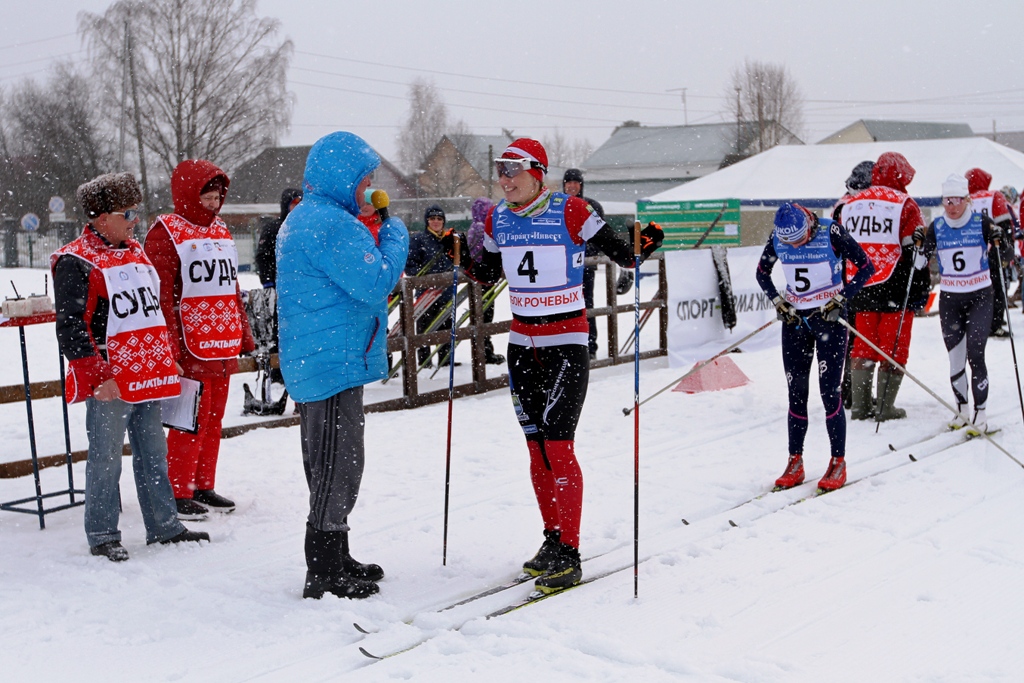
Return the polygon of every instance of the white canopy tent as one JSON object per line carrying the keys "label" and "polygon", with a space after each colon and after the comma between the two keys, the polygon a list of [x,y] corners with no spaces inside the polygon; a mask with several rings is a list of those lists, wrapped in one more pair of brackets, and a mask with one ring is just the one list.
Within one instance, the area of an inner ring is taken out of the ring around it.
{"label": "white canopy tent", "polygon": [[845,192],[845,181],[856,164],[865,160],[875,161],[882,153],[891,151],[903,154],[916,170],[915,178],[908,187],[909,192],[921,206],[937,206],[943,180],[952,172],[964,173],[972,167],[982,168],[993,176],[990,189],[997,190],[1007,184],[1019,189],[1024,185],[1024,154],[983,137],[968,138],[845,144],[778,146],[709,175],[681,185],[651,197],[655,201],[706,200],[710,199],[739,198],[744,206],[776,206],[783,201],[796,201],[810,208],[831,207]]}

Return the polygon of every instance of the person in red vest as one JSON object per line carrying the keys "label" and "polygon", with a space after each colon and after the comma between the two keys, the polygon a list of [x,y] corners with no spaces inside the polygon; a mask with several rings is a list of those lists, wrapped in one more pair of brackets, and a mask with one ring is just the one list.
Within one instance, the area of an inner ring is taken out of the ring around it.
{"label": "person in red vest", "polygon": [[[913,179],[916,171],[902,154],[887,151],[879,157],[871,170],[871,186],[846,199],[841,208],[841,222],[846,231],[858,241],[875,267],[875,272],[864,287],[850,302],[850,311],[855,314],[854,328],[903,367],[907,363],[915,308],[927,295],[930,285],[926,271],[914,271],[914,230],[924,224],[919,206],[907,193],[907,187]],[[894,405],[903,377],[903,370],[888,363],[859,337],[854,340],[851,352],[851,420],[876,419],[881,421],[904,418],[907,412]],[[877,398],[873,400],[872,392],[876,363],[878,367]]]}
{"label": "person in red vest", "polygon": [[231,374],[237,370],[237,355],[253,351],[255,347],[237,280],[238,256],[229,228],[218,216],[229,186],[227,174],[207,160],[185,160],[172,172],[171,189],[175,213],[158,216],[147,234],[145,250],[160,276],[160,305],[168,312],[167,323],[174,358],[183,366],[184,376],[203,383],[195,435],[171,428],[168,437],[168,471],[180,519],[203,520],[209,511],[232,512],[236,503],[215,492],[215,478],[221,435],[221,425],[227,400]]}
{"label": "person in red vest", "polygon": [[133,233],[139,219],[137,207],[142,196],[134,177],[128,173],[102,175],[78,187],[77,197],[89,220],[79,237],[51,255],[56,311],[56,333],[61,353],[70,361],[65,390],[67,403],[86,401],[86,428],[89,442],[86,475],[84,523],[91,554],[117,562],[129,559],[118,529],[120,508],[119,487],[124,436],[127,431],[132,449],[133,469],[148,544],[209,541],[208,533],[187,531],[178,519],[167,474],[167,447],[161,423],[161,400],[179,395],[181,367],[174,360],[158,293],[160,280]]}
{"label": "person in red vest", "polygon": [[[979,168],[973,168],[965,172],[973,210],[977,213],[987,216],[1008,235],[1013,235],[1013,219],[1005,198],[1001,192],[989,190],[992,178],[991,174]],[[1013,258],[1012,241],[1003,247],[998,258],[994,247],[988,257],[990,272],[995,294],[993,300],[993,314],[989,333],[989,337],[1004,338],[1009,337],[1009,332],[1003,325],[1006,318],[1006,304],[1005,291],[1001,287],[1001,274],[1000,270],[1011,265]]]}

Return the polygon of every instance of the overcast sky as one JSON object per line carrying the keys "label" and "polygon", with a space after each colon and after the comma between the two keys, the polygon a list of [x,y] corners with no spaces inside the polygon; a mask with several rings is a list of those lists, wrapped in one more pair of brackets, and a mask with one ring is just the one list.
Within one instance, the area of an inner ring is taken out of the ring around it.
{"label": "overcast sky", "polygon": [[[748,58],[785,65],[805,97],[803,140],[812,143],[860,118],[966,122],[977,132],[1024,130],[1024,1],[943,0],[776,1],[591,0],[576,2],[522,0],[493,3],[477,0],[348,2],[344,0],[258,0],[257,13],[281,20],[281,35],[295,42],[288,87],[295,97],[292,125],[281,144],[309,144],[332,130],[347,129],[362,135],[384,155],[394,159],[396,134],[408,112],[407,85],[416,76],[431,79],[440,90],[453,118],[464,120],[475,133],[498,134],[503,127],[538,139],[559,131],[569,139],[586,138],[596,147],[606,140],[616,124],[632,118],[646,125],[677,125],[685,122],[680,88],[686,88],[686,120],[692,124],[728,120],[724,98],[731,71]],[[82,61],[86,55],[75,33],[79,11],[103,12],[108,0],[6,0],[0,8],[0,86],[7,88],[26,77],[46,79],[48,63],[61,54]]]}

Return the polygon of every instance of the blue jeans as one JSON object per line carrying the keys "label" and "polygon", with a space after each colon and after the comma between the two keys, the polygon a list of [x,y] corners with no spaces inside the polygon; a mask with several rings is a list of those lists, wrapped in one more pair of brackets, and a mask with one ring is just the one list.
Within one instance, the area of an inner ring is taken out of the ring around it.
{"label": "blue jeans", "polygon": [[102,402],[90,397],[87,401],[87,431],[89,443],[86,471],[85,510],[85,527],[89,545],[93,548],[106,542],[122,540],[118,525],[120,503],[118,483],[120,479],[123,441],[126,428],[133,454],[133,467],[138,497],[145,526],[147,544],[171,539],[186,529],[177,518],[177,511],[167,473],[167,450],[166,439],[162,426],[160,401],[153,401],[131,404],[118,400]]}

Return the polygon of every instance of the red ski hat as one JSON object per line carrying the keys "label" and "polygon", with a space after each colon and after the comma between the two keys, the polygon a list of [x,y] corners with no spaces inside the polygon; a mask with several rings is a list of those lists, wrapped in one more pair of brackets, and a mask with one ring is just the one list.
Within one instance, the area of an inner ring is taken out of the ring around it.
{"label": "red ski hat", "polygon": [[539,167],[530,168],[527,172],[534,176],[542,184],[548,167],[548,159],[546,151],[539,141],[528,138],[518,138],[508,145],[502,154],[502,158],[524,158],[536,163]]}

